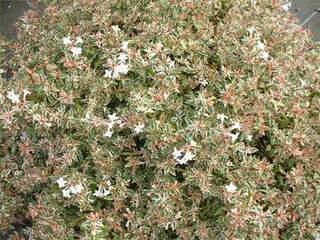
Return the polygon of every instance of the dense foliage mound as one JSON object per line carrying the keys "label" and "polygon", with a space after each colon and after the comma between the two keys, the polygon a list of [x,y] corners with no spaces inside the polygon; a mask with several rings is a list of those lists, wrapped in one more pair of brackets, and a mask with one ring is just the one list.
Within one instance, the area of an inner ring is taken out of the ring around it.
{"label": "dense foliage mound", "polygon": [[[319,76],[320,46],[310,40],[309,34],[300,29],[278,1],[264,0],[214,0],[210,1],[188,0],[148,0],[142,1],[120,0],[81,0],[77,1],[59,1],[59,6],[50,5],[42,17],[31,11],[20,24],[21,31],[19,42],[1,44],[2,48],[0,92],[0,223],[3,239],[13,235],[28,239],[315,239],[319,230],[320,219],[319,110]],[[4,59],[3,49],[9,47],[13,50],[11,59]]]}

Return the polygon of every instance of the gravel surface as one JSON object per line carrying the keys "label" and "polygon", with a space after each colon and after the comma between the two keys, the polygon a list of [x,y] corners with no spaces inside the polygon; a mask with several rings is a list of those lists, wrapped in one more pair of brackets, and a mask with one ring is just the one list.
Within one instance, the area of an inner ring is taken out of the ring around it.
{"label": "gravel surface", "polygon": [[[0,0],[0,34],[3,34],[9,38],[13,38],[17,36],[17,33],[14,24],[23,13],[27,10],[31,8],[30,3],[33,0]],[[292,3],[291,11],[297,15],[301,22],[307,19],[314,11],[316,9],[320,7],[320,0],[293,0]],[[304,26],[310,28],[314,34],[314,39],[320,42],[320,12],[312,17]]]}

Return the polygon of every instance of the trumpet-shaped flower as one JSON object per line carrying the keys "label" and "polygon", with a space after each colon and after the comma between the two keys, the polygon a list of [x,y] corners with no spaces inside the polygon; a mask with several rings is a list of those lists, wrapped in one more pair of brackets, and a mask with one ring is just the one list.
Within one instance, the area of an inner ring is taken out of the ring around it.
{"label": "trumpet-shaped flower", "polygon": [[110,195],[111,192],[110,189],[102,188],[104,187],[99,187],[97,191],[96,189],[93,195],[94,195],[94,196],[102,198],[103,197]]}
{"label": "trumpet-shaped flower", "polygon": [[81,37],[77,37],[76,40],[76,44],[82,44],[83,42],[83,41]]}
{"label": "trumpet-shaped flower", "polygon": [[59,177],[61,178],[57,179],[57,181],[56,181],[59,187],[60,188],[64,188],[66,186],[67,182],[68,181],[65,181],[63,177]]}
{"label": "trumpet-shaped flower", "polygon": [[174,159],[177,160],[181,157],[182,157],[182,154],[183,152],[179,150],[178,151],[175,147],[174,150],[172,154]]}
{"label": "trumpet-shaped flower", "polygon": [[78,47],[73,47],[70,49],[74,57],[79,57],[77,56],[81,55],[82,51],[82,48]]}
{"label": "trumpet-shaped flower", "polygon": [[112,29],[115,33],[119,33],[121,30],[118,25],[114,25],[110,27],[112,28]]}
{"label": "trumpet-shaped flower", "polygon": [[234,143],[237,139],[239,135],[238,131],[237,133],[233,134],[234,133],[230,133],[226,134],[231,138],[232,143]]}
{"label": "trumpet-shaped flower", "polygon": [[237,189],[236,185],[235,185],[231,182],[230,184],[225,186],[226,191],[230,193],[234,193]]}
{"label": "trumpet-shaped flower", "polygon": [[125,63],[128,58],[127,54],[126,54],[122,52],[121,52],[118,58],[118,59],[121,63]]}
{"label": "trumpet-shaped flower", "polygon": [[66,37],[64,37],[63,40],[63,44],[66,45],[71,45],[72,42],[70,36]]}
{"label": "trumpet-shaped flower", "polygon": [[114,78],[118,78],[116,77],[120,76],[120,74],[126,75],[128,73],[129,69],[129,65],[122,63],[120,63],[120,64],[114,67]]}
{"label": "trumpet-shaped flower", "polygon": [[62,190],[63,196],[63,197],[67,198],[71,198],[71,194],[70,196],[71,190],[69,189],[64,189]]}
{"label": "trumpet-shaped flower", "polygon": [[113,132],[112,132],[110,128],[103,134],[104,137],[108,137],[108,138],[112,137]]}
{"label": "trumpet-shaped flower", "polygon": [[110,121],[114,123],[115,122],[119,119],[119,118],[116,113],[112,113],[114,114],[109,114],[108,117]]}
{"label": "trumpet-shaped flower", "polygon": [[288,2],[288,3],[282,5],[283,10],[288,11],[289,11],[292,5],[292,2]]}
{"label": "trumpet-shaped flower", "polygon": [[8,92],[7,93],[7,98],[13,103],[20,103],[19,95],[17,94],[12,90]]}
{"label": "trumpet-shaped flower", "polygon": [[143,124],[139,123],[141,124],[135,125],[135,128],[133,129],[136,134],[138,134],[142,132],[143,132],[144,126],[145,128],[144,124]]}
{"label": "trumpet-shaped flower", "polygon": [[82,192],[84,188],[80,182],[79,184],[75,185],[74,185],[69,188],[71,193],[76,194],[78,194]]}
{"label": "trumpet-shaped flower", "polygon": [[105,70],[104,77],[112,78],[112,72],[114,71],[106,69]]}
{"label": "trumpet-shaped flower", "polygon": [[241,128],[241,124],[239,122],[235,122],[230,128],[229,130],[231,131],[235,129],[240,130]]}

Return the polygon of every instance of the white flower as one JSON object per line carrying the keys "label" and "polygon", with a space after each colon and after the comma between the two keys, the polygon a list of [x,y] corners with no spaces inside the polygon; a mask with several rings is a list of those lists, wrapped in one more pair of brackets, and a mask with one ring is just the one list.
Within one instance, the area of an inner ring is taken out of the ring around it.
{"label": "white flower", "polygon": [[120,129],[121,128],[126,124],[121,120],[120,119],[114,122],[119,125]]}
{"label": "white flower", "polygon": [[191,151],[186,151],[184,157],[181,159],[186,162],[187,162],[191,160],[192,160],[195,155],[190,152]]}
{"label": "white flower", "polygon": [[177,163],[178,164],[183,165],[187,164],[187,160],[184,158],[180,159],[176,159]]}
{"label": "white flower", "polygon": [[222,114],[217,114],[217,120],[218,118],[221,122],[221,126],[222,125],[224,124],[224,120],[228,118],[226,115]]}
{"label": "white flower", "polygon": [[81,183],[80,184],[74,185],[69,188],[71,193],[76,194],[81,193],[84,188]]}
{"label": "white flower", "polygon": [[109,129],[102,135],[105,137],[110,137],[108,138],[112,137],[113,132]]}
{"label": "white flower", "polygon": [[126,41],[122,43],[121,46],[121,50],[127,52],[128,50],[128,46],[129,42],[127,41]]}
{"label": "white flower", "polygon": [[64,188],[65,187],[67,182],[65,181],[63,177],[59,177],[61,178],[57,179],[57,181],[56,181],[59,186],[59,188]]}
{"label": "white flower", "polygon": [[118,59],[121,63],[125,63],[128,58],[127,54],[122,52],[121,52],[118,58]]}
{"label": "white flower", "polygon": [[104,175],[103,179],[102,183],[101,181],[98,187],[98,190],[95,191],[93,195],[97,197],[103,197],[107,196],[111,194],[111,188],[112,190],[111,182],[112,181],[108,180],[107,179]]}
{"label": "white flower", "polygon": [[253,136],[249,134],[248,136],[247,134],[247,137],[248,141],[252,141]]}
{"label": "white flower", "polygon": [[0,74],[6,73],[5,72],[5,70],[1,69],[0,70]]}
{"label": "white flower", "polygon": [[119,119],[119,118],[116,113],[112,113],[114,114],[109,114],[108,117],[110,120],[110,121],[114,123],[115,122]]}
{"label": "white flower", "polygon": [[83,41],[81,37],[77,37],[76,40],[76,44],[82,44],[83,42]]}
{"label": "white flower", "polygon": [[265,45],[264,43],[259,40],[257,43],[257,48],[260,50],[264,50],[266,46]]}
{"label": "white flower", "polygon": [[256,4],[257,0],[251,0],[251,3],[254,7]]}
{"label": "white flower", "polygon": [[292,4],[293,3],[289,2],[283,5],[282,6],[283,10],[288,11],[290,10]]}
{"label": "white flower", "polygon": [[231,137],[231,141],[234,143],[237,139],[239,135],[239,133],[231,134],[233,133],[228,133],[228,136]]}
{"label": "white flower", "polygon": [[174,149],[174,150],[172,154],[175,160],[178,160],[181,156],[182,158],[182,151],[178,150],[175,148]]}
{"label": "white flower", "polygon": [[187,164],[188,161],[192,160],[195,155],[194,155],[189,151],[187,151],[185,152],[183,157],[181,158],[183,152],[176,150],[175,148],[174,151],[172,154],[177,162],[177,164],[181,164],[182,165]]}
{"label": "white flower", "polygon": [[93,195],[97,197],[104,197],[110,195],[111,192],[110,189],[102,188],[104,187],[99,187],[97,191],[96,189]]}
{"label": "white flower", "polygon": [[114,67],[114,75],[115,73],[118,77],[119,74],[123,74],[124,75],[128,73],[129,69],[129,65],[122,63]]}
{"label": "white flower", "polygon": [[115,122],[111,121],[110,122],[106,122],[107,127],[110,129],[112,129],[114,125]]}
{"label": "white flower", "polygon": [[7,98],[13,103],[18,103],[20,102],[19,95],[17,94],[12,90],[8,92],[7,93]]}
{"label": "white flower", "polygon": [[104,77],[112,78],[112,70],[105,69]]}
{"label": "white flower", "polygon": [[71,51],[74,57],[78,57],[82,52],[82,48],[78,47],[73,47],[72,46]]}
{"label": "white flower", "polygon": [[137,126],[136,124],[134,129],[133,129],[136,134],[140,134],[138,133],[143,132],[144,126],[145,128],[144,124],[139,123]]}
{"label": "white flower", "polygon": [[63,197],[67,198],[71,198],[71,194],[70,196],[71,190],[69,189],[64,189],[62,190],[63,196]]}
{"label": "white flower", "polygon": [[112,30],[117,33],[121,31],[121,30],[118,25],[113,25],[112,27],[111,25]]}
{"label": "white flower", "polygon": [[231,182],[230,184],[225,186],[226,191],[230,193],[234,193],[237,189],[236,185],[235,185]]}
{"label": "white flower", "polygon": [[63,44],[66,45],[70,45],[72,42],[70,36],[68,37],[64,37],[63,40]]}
{"label": "white flower", "polygon": [[235,129],[236,129],[240,130],[241,128],[241,124],[239,122],[235,122],[234,125],[231,126],[229,130],[230,131],[231,131]]}
{"label": "white flower", "polygon": [[264,61],[268,60],[269,56],[269,53],[266,51],[261,51],[259,55],[261,59],[266,60]]}

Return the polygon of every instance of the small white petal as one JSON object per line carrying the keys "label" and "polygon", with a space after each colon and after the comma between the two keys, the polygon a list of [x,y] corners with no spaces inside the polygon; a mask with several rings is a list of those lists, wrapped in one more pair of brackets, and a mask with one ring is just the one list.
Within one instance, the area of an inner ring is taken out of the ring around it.
{"label": "small white petal", "polygon": [[108,138],[112,137],[113,132],[109,129],[103,134],[104,137],[108,137]]}
{"label": "small white petal", "polygon": [[114,114],[109,114],[108,117],[112,123],[113,122],[114,122],[118,120],[119,118],[116,113],[112,113]]}
{"label": "small white petal", "polygon": [[128,50],[128,46],[129,42],[128,41],[124,41],[126,42],[123,42],[121,46],[121,50],[127,52]]}
{"label": "small white petal", "polygon": [[121,30],[118,25],[113,25],[112,27],[111,25],[112,30],[117,33],[121,31]]}
{"label": "small white petal", "polygon": [[12,90],[8,92],[7,93],[7,98],[13,103],[20,103],[19,95],[17,94]]}
{"label": "small white petal", "polygon": [[67,198],[71,198],[70,192],[71,193],[70,189],[64,189],[62,190],[63,196],[63,197]]}
{"label": "small white petal", "polygon": [[187,162],[191,160],[192,160],[195,155],[193,155],[190,151],[186,151],[186,152],[183,158],[182,157],[182,161]]}
{"label": "small white petal", "polygon": [[263,42],[259,41],[257,43],[257,48],[260,50],[264,50],[266,46],[265,45]]}
{"label": "small white petal", "polygon": [[282,6],[283,10],[288,11],[290,10],[292,4],[293,3],[289,2],[283,5]]}
{"label": "small white petal", "polygon": [[114,74],[121,74],[126,75],[128,73],[129,69],[129,65],[122,63],[114,67]]}
{"label": "small white petal", "polygon": [[70,45],[72,42],[70,36],[68,37],[64,37],[63,40],[63,44],[66,45]]}
{"label": "small white petal", "polygon": [[138,133],[143,132],[144,126],[145,128],[144,124],[137,124],[139,125],[135,125],[134,131],[136,134],[140,134]]}
{"label": "small white petal", "polygon": [[178,150],[175,148],[174,149],[174,150],[172,154],[175,160],[178,160],[182,155],[182,151]]}
{"label": "small white petal", "polygon": [[231,182],[230,184],[225,186],[226,191],[230,193],[234,193],[237,189],[236,185],[235,185]]}
{"label": "small white petal", "polygon": [[241,128],[241,124],[239,122],[235,122],[233,126],[230,127],[229,131],[231,131],[235,129],[236,129],[240,130]]}
{"label": "small white petal", "polygon": [[59,186],[59,188],[64,188],[65,187],[67,182],[65,181],[63,177],[61,177],[56,181]]}
{"label": "small white petal", "polygon": [[104,75],[105,76],[103,77],[112,78],[112,70],[107,70],[106,68]]}
{"label": "small white petal", "polygon": [[125,63],[128,58],[127,54],[126,54],[122,52],[121,52],[118,58],[118,59],[121,63]]}
{"label": "small white petal", "polygon": [[266,51],[261,51],[259,55],[261,59],[266,60],[264,61],[268,60],[269,56],[269,53]]}
{"label": "small white petal", "polygon": [[83,41],[81,37],[77,37],[76,40],[76,44],[82,44],[83,42]]}
{"label": "small white petal", "polygon": [[237,133],[233,134],[232,133],[228,133],[228,137],[229,135],[231,137],[231,141],[234,143],[237,139],[239,135],[238,131]]}
{"label": "small white petal", "polygon": [[73,47],[72,46],[71,51],[74,57],[78,57],[82,52],[82,48],[78,47]]}
{"label": "small white petal", "polygon": [[70,187],[70,189],[71,193],[76,194],[81,193],[84,188],[81,183]]}

